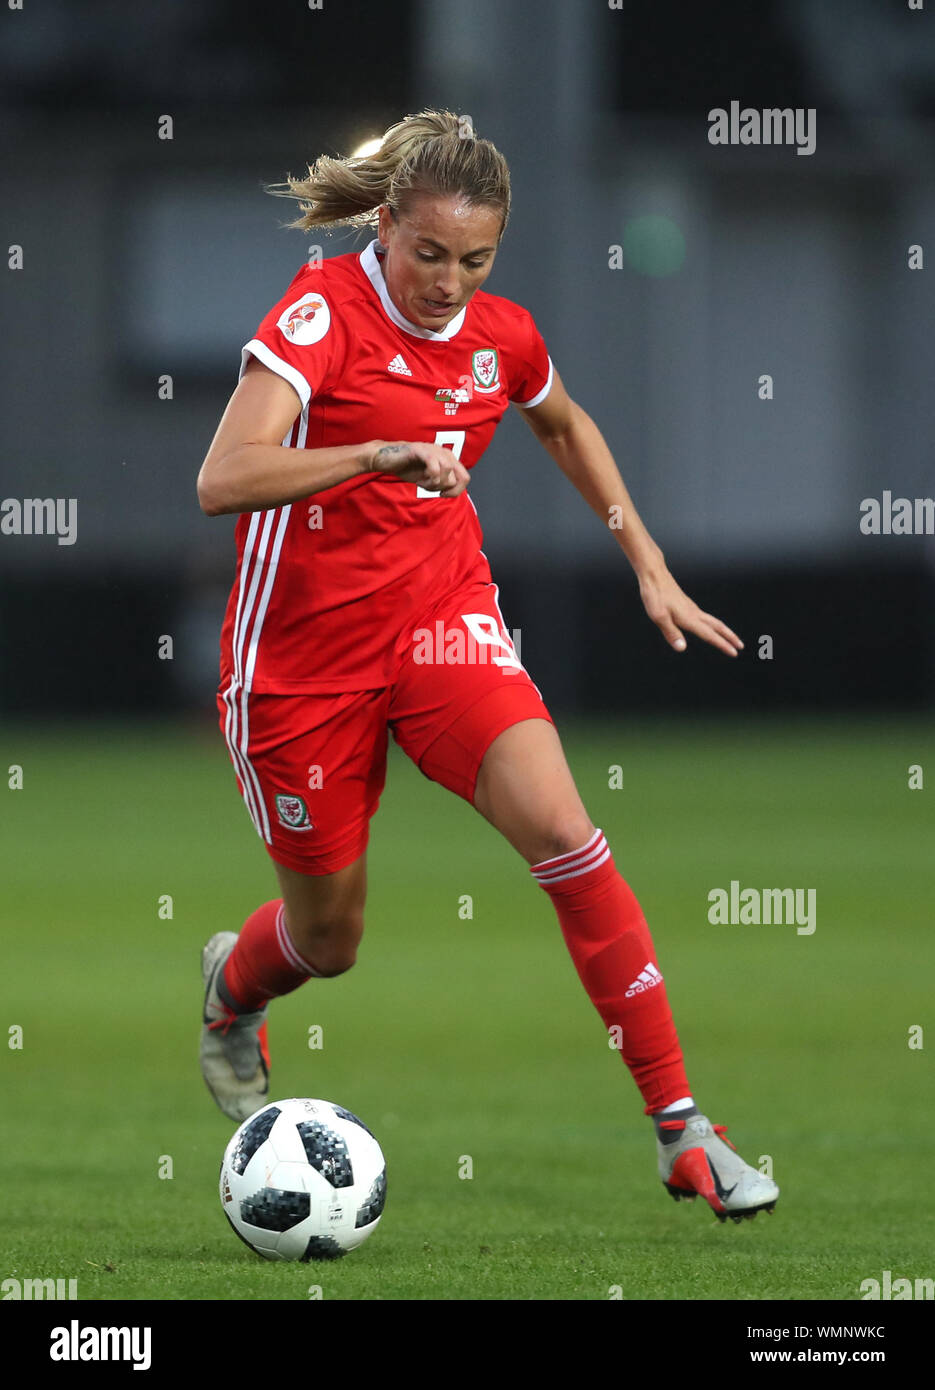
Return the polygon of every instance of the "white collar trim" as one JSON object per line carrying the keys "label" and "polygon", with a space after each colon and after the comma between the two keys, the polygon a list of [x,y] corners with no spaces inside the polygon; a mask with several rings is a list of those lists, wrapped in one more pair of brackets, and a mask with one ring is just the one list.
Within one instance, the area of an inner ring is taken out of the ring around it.
{"label": "white collar trim", "polygon": [[359,256],[360,264],[374,287],[384,310],[390,319],[398,328],[411,335],[422,339],[436,341],[448,341],[456,335],[463,325],[467,305],[440,331],[430,330],[412,323],[402,315],[393,302],[386,287],[381,264],[375,252],[380,240],[374,238]]}

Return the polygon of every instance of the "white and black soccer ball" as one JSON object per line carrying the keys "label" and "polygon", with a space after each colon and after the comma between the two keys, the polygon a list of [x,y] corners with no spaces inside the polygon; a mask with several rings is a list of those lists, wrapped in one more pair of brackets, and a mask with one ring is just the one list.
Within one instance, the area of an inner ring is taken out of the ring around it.
{"label": "white and black soccer ball", "polygon": [[343,1107],[318,1099],[293,1098],[270,1103],[246,1120],[230,1139],[221,1164],[219,1186],[222,1208],[235,1232],[258,1254],[269,1260],[306,1261],[337,1258],[360,1245],[377,1227],[384,1208],[386,1192],[386,1163],[378,1141],[360,1119]]}

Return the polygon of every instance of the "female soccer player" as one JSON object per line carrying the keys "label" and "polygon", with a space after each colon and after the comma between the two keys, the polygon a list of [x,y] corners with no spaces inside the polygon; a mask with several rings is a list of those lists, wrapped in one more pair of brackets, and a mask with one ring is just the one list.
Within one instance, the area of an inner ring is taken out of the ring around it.
{"label": "female soccer player", "polygon": [[219,715],[243,798],[276,868],[281,896],[254,910],[239,932],[218,932],[202,952],[205,993],[201,1062],[204,1079],[222,1111],[239,1122],[267,1103],[266,1004],[313,978],[335,977],[353,966],[362,934],[368,828],[384,784],[387,730],[426,776],[465,798],[507,838],[550,898],[580,978],[636,1082],[656,1129],[659,1174],[674,1198],[704,1196],[721,1221],[773,1209],[779,1188],[746,1163],[694,1104],[651,936],[640,908],[581,802],[548,710],[516,654],[498,606],[475,509],[466,493],[470,474],[509,404],[517,406],[542,445],[615,535],[637,575],[645,610],[674,649],[684,650],[688,631],[734,657],[743,643],[721,620],[700,610],[680,589],[641,522],[597,425],[568,396],[528,311],[484,291],[511,208],[509,172],[503,156],[450,112],[426,111],[390,127],[373,157],[316,160],[306,180],[289,179],[284,193],[302,201],[301,227],[377,224],[378,236],[362,251],[304,265],[242,352],[241,376],[199,473],[198,497],[207,515],[237,513],[238,567],[222,630]]}

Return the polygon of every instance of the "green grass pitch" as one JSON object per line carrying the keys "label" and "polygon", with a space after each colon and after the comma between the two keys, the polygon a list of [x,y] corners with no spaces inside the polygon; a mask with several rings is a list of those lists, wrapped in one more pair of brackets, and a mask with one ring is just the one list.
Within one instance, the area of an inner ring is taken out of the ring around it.
{"label": "green grass pitch", "polygon": [[[77,1278],[79,1299],[300,1299],[439,1300],[774,1299],[857,1299],[864,1278],[932,1276],[933,1221],[929,1187],[935,876],[930,788],[909,789],[911,764],[935,785],[935,744],[930,725],[905,720],[873,723],[611,724],[562,730],[583,799],[640,899],[653,931],[697,1099],[752,1164],[770,1154],[782,1194],[774,1216],[722,1227],[703,1203],[675,1205],[657,1181],[651,1121],[574,972],[549,901],[512,850],[466,804],[428,782],[393,748],[384,801],[371,829],[369,919],[357,966],[342,977],[308,985],[271,1007],[272,1097],[320,1096],[350,1107],[375,1131],[388,1159],[388,1200],[382,1224],[362,1249],[333,1264],[266,1264],[230,1232],[216,1195],[219,1160],[234,1126],[213,1106],[198,1071],[201,944],[276,894],[271,868],[239,798],[223,744],[213,727],[6,728],[3,767],[23,766],[22,790],[3,789],[2,1034],[2,1051],[6,1176],[0,1278]],[[707,893],[734,880],[743,886],[815,888],[818,927],[710,925]],[[308,1047],[312,1026],[321,1027],[323,1047]],[[608,786],[614,764],[622,768],[622,787]]]}

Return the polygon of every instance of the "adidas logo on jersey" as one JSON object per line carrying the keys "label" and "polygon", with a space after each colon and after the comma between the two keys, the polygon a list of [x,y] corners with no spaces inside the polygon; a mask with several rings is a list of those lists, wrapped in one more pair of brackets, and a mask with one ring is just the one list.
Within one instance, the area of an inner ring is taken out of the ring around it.
{"label": "adidas logo on jersey", "polygon": [[636,994],[643,992],[657,985],[663,981],[662,975],[652,963],[647,963],[645,968],[631,984],[624,996],[628,998]]}
{"label": "adidas logo on jersey", "polygon": [[401,354],[397,354],[387,366],[388,371],[409,376],[413,375]]}

